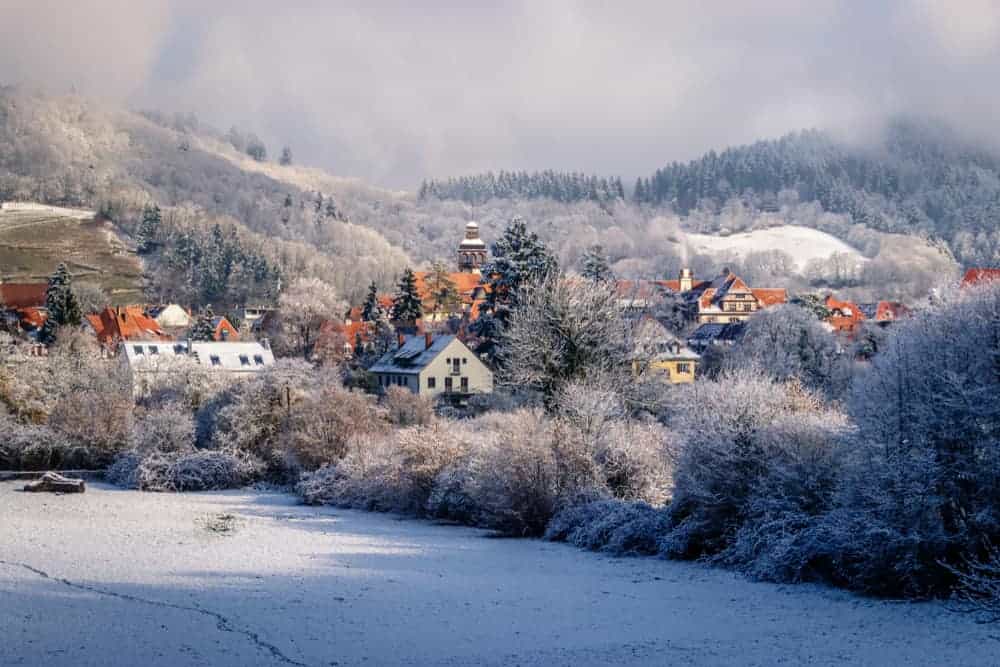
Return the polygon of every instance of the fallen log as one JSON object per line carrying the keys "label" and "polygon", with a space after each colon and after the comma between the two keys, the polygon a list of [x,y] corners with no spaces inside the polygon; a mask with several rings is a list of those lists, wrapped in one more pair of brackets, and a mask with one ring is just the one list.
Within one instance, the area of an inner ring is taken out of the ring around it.
{"label": "fallen log", "polygon": [[85,483],[83,479],[77,479],[65,477],[57,473],[51,472],[47,472],[41,476],[39,480],[25,484],[23,491],[28,492],[76,493],[83,493],[85,490]]}

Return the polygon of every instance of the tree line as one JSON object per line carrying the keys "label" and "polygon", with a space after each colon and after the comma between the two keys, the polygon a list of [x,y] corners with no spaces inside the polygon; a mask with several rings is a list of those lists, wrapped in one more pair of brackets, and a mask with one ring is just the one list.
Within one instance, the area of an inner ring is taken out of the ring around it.
{"label": "tree line", "polygon": [[570,173],[558,172],[551,170],[529,173],[525,171],[511,172],[501,170],[495,174],[491,171],[483,174],[438,180],[432,179],[421,184],[418,194],[420,201],[430,198],[458,200],[473,204],[484,203],[492,199],[532,199],[547,198],[564,203],[586,201],[605,203],[625,198],[625,192],[620,178],[614,177],[608,178],[574,172]]}

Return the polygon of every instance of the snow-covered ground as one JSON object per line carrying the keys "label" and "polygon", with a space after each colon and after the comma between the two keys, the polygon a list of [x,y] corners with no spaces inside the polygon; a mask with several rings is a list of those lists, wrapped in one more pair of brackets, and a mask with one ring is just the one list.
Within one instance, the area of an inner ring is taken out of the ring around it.
{"label": "snow-covered ground", "polygon": [[[148,666],[311,665],[1000,665],[1000,630],[948,612],[942,605],[875,601],[816,586],[780,586],[750,582],[730,572],[654,559],[615,559],[535,540],[493,539],[481,531],[351,511],[297,506],[291,496],[250,491],[177,495],[136,493],[93,484],[82,497],[17,493],[18,483],[0,483],[0,665],[144,665]],[[236,522],[231,533],[214,532],[209,526]]]}
{"label": "snow-covered ground", "polygon": [[867,261],[856,249],[837,238],[820,230],[794,225],[782,225],[774,227],[722,236],[689,233],[684,236],[689,247],[696,252],[711,255],[716,255],[726,252],[733,252],[740,256],[754,251],[781,250],[789,254],[795,262],[797,270],[801,271],[811,259],[825,259],[835,253],[846,253],[860,263]]}

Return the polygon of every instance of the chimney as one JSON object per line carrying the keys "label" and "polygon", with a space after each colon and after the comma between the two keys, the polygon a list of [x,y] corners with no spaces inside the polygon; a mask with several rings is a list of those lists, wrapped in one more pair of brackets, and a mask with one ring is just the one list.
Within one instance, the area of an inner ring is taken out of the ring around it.
{"label": "chimney", "polygon": [[425,332],[424,338],[425,340],[425,349],[429,349],[431,347],[433,340],[433,334],[430,332]]}
{"label": "chimney", "polygon": [[679,287],[681,292],[687,292],[693,290],[693,274],[690,268],[685,267],[681,269],[679,277]]}
{"label": "chimney", "polygon": [[398,347],[402,348],[404,346],[405,342],[405,334],[401,332],[397,332],[397,339]]}

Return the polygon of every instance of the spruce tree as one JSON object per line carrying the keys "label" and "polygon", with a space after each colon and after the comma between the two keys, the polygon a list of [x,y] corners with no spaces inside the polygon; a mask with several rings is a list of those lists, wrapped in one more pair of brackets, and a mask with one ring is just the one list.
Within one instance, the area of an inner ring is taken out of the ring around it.
{"label": "spruce tree", "polygon": [[188,339],[192,341],[214,341],[215,327],[214,323],[215,317],[211,305],[207,305],[202,310],[188,334]]}
{"label": "spruce tree", "polygon": [[431,302],[433,310],[436,314],[445,314],[450,315],[460,311],[461,297],[455,284],[450,278],[447,268],[442,262],[436,262],[432,265],[432,269],[426,280],[428,292],[428,297]]}
{"label": "spruce tree", "polygon": [[582,275],[586,278],[594,282],[609,282],[613,280],[614,276],[611,270],[608,259],[601,245],[594,245],[587,249],[582,258]]}
{"label": "spruce tree", "polygon": [[60,263],[50,278],[46,292],[46,300],[47,318],[39,335],[39,341],[48,344],[54,342],[58,329],[63,326],[79,326],[81,322],[81,311],[77,300],[72,288],[72,278],[64,263]]}
{"label": "spruce tree", "polygon": [[144,207],[142,218],[136,230],[136,244],[138,254],[142,255],[147,254],[153,250],[156,246],[161,222],[161,211],[157,204]]}
{"label": "spruce tree", "polygon": [[378,300],[377,288],[376,284],[373,280],[370,284],[362,309],[361,315],[362,321],[371,323],[377,321],[382,310],[381,306]]}
{"label": "spruce tree", "polygon": [[392,319],[397,322],[411,325],[422,317],[422,303],[416,285],[416,281],[413,271],[407,267],[399,283],[398,291],[394,298],[392,310]]}
{"label": "spruce tree", "polygon": [[501,237],[491,246],[492,258],[482,269],[482,274],[486,277],[487,295],[485,307],[472,328],[481,341],[477,351],[495,363],[500,363],[501,352],[498,348],[500,334],[508,321],[511,311],[518,306],[518,291],[525,284],[540,281],[558,270],[558,264],[556,259],[534,233],[529,233],[525,221],[518,216],[512,219]]}

